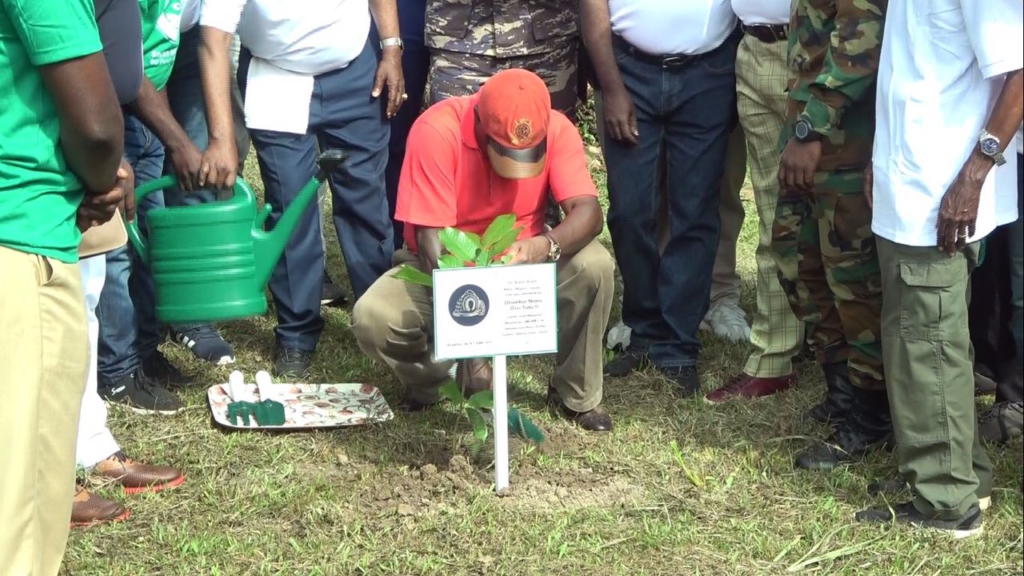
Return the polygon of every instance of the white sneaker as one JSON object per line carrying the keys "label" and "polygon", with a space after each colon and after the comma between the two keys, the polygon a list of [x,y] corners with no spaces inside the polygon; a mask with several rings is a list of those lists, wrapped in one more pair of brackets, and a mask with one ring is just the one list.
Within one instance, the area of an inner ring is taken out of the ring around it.
{"label": "white sneaker", "polygon": [[734,342],[744,342],[749,341],[751,333],[750,325],[748,324],[745,312],[736,303],[728,302],[715,305],[709,310],[702,324],[702,329],[708,329],[718,336]]}

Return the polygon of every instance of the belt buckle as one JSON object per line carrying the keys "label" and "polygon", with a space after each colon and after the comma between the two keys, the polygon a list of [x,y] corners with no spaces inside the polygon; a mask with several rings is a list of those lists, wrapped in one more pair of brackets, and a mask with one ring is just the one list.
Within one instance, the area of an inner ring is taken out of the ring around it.
{"label": "belt buckle", "polygon": [[662,58],[662,66],[666,68],[675,66],[682,65],[689,61],[690,57],[686,55],[675,55]]}

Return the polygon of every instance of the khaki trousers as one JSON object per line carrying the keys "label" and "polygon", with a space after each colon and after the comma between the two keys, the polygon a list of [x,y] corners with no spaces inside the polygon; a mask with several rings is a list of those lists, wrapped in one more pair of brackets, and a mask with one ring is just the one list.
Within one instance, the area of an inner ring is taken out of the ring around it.
{"label": "khaki trousers", "polygon": [[885,377],[897,448],[897,462],[900,473],[911,485],[917,495],[913,503],[920,512],[949,520],[959,519],[982,496],[992,494],[992,464],[980,442],[976,422],[974,381],[968,324],[969,276],[978,261],[980,242],[969,245],[952,258],[932,247],[916,247],[901,245],[876,236],[883,291],[881,327]]}
{"label": "khaki trousers", "polygon": [[[793,312],[778,277],[778,267],[771,251],[772,231],[779,195],[778,173],[781,153],[777,142],[786,122],[789,71],[786,62],[787,42],[767,44],[747,34],[739,45],[737,56],[737,95],[740,123],[746,136],[750,163],[750,175],[758,217],[758,243],[755,256],[757,269],[756,284],[756,306],[751,327],[751,344],[753,349],[744,368],[744,374],[764,378],[785,376],[793,373],[792,358],[800,351],[804,338],[804,325]],[[723,195],[722,220],[724,246],[727,221],[725,199]],[[733,246],[733,262],[735,262],[735,246]],[[719,247],[719,261],[723,249]]]}
{"label": "khaki trousers", "polygon": [[[354,306],[352,328],[361,350],[371,358],[388,365],[405,387],[407,397],[419,403],[432,403],[440,400],[438,389],[448,378],[452,362],[438,362],[433,357],[433,307],[431,289],[392,278],[402,263],[421,268],[417,256],[406,250],[399,250],[394,257],[395,268],[378,279]],[[592,410],[601,402],[603,383],[603,339],[611,308],[614,291],[614,261],[606,249],[595,240],[573,256],[561,258],[557,267],[559,350],[551,383],[568,409],[580,412]]]}
{"label": "khaki trousers", "polygon": [[0,417],[0,521],[0,576],[50,576],[58,574],[67,539],[75,481],[75,455],[78,420],[90,360],[84,300],[78,266],[0,247],[0,315],[6,327],[0,333],[0,389],[5,407]]}

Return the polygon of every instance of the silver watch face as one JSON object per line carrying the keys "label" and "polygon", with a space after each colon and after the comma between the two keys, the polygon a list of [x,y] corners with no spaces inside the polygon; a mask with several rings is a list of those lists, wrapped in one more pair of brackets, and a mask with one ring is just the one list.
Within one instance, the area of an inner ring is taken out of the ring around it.
{"label": "silver watch face", "polygon": [[810,132],[810,128],[808,124],[802,120],[796,123],[795,130],[795,134],[796,138],[801,140],[807,138]]}
{"label": "silver watch face", "polygon": [[998,154],[1000,144],[999,140],[993,137],[988,137],[981,139],[980,146],[982,153],[988,156],[994,156]]}

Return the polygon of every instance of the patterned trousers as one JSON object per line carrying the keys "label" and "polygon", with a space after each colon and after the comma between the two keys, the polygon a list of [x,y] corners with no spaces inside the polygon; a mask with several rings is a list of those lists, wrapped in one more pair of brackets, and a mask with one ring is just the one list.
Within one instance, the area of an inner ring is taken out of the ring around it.
{"label": "patterned trousers", "polygon": [[736,71],[739,118],[747,140],[750,174],[758,217],[758,245],[756,251],[756,305],[751,330],[752,350],[744,369],[747,375],[764,378],[785,376],[793,372],[792,358],[800,351],[804,336],[804,324],[795,316],[779,280],[777,263],[771,253],[772,229],[779,197],[778,171],[780,160],[778,140],[786,121],[787,107],[786,90],[789,72],[786,63],[786,41],[769,44],[747,35],[738,48]]}

